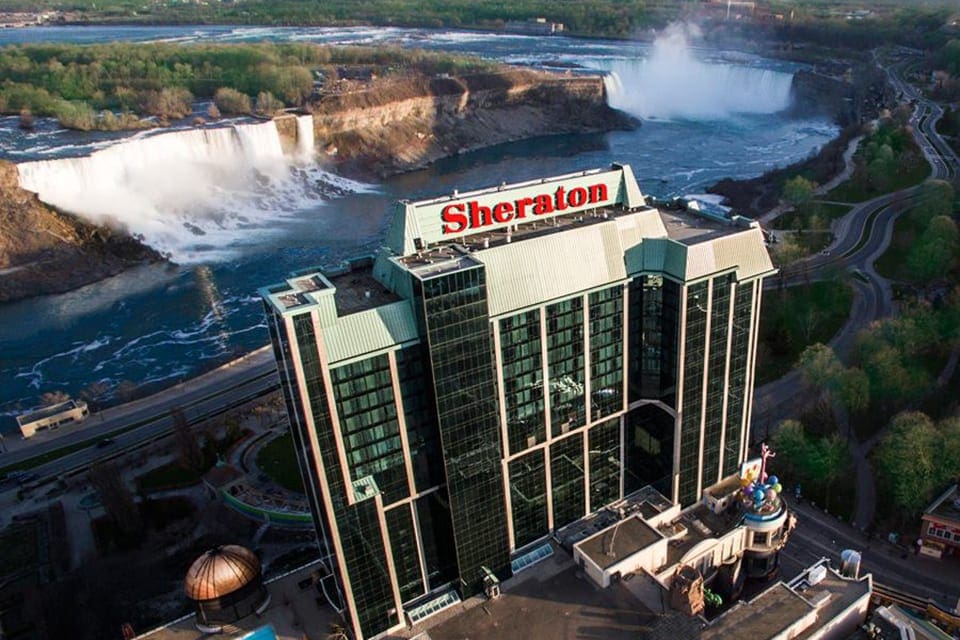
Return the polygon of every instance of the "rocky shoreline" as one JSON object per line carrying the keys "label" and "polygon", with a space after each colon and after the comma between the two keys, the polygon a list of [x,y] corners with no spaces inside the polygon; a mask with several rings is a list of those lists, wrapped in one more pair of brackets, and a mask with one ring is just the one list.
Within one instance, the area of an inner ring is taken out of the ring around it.
{"label": "rocky shoreline", "polygon": [[123,231],[91,224],[71,214],[59,211],[41,202],[35,194],[20,188],[16,165],[0,160],[0,303],[42,295],[66,292],[109,277],[133,267],[163,260],[160,254]]}

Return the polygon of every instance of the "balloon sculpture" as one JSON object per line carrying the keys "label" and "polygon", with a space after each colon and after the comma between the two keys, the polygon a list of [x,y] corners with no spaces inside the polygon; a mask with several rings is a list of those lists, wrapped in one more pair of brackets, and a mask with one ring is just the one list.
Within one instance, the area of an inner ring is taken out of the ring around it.
{"label": "balloon sculpture", "polygon": [[778,498],[783,488],[777,475],[766,476],[766,465],[767,459],[776,455],[764,443],[761,447],[761,456],[762,462],[759,470],[753,469],[747,471],[740,481],[744,503],[751,503],[754,511],[760,511],[766,506],[772,507],[778,503]]}

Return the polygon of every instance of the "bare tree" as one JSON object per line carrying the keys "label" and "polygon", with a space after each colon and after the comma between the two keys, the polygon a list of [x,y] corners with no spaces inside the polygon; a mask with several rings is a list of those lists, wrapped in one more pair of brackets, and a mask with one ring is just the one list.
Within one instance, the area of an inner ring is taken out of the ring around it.
{"label": "bare tree", "polygon": [[70,395],[62,390],[44,392],[41,396],[41,402],[45,405],[51,405],[56,404],[70,400]]}
{"label": "bare tree", "polygon": [[191,429],[188,421],[182,409],[176,408],[170,411],[172,422],[173,432],[179,455],[180,464],[184,467],[200,472],[204,465],[204,456],[196,433]]}
{"label": "bare tree", "polygon": [[142,529],[142,522],[137,505],[132,494],[126,486],[122,479],[118,468],[113,463],[105,462],[93,466],[88,473],[88,478],[91,484],[97,492],[108,515],[126,535],[138,534]]}
{"label": "bare tree", "polygon": [[98,408],[103,398],[108,394],[109,390],[108,384],[102,381],[96,381],[91,383],[80,392],[80,396],[86,401],[91,408]]}
{"label": "bare tree", "polygon": [[121,380],[116,387],[116,393],[123,401],[127,402],[133,399],[138,390],[138,386],[133,382],[129,380]]}

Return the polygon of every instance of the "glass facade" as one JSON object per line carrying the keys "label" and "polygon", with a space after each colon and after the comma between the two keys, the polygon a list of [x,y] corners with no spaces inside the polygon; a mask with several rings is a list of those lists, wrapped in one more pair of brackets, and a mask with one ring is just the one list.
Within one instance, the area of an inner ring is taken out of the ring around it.
{"label": "glass facade", "polygon": [[726,431],[723,462],[723,476],[730,475],[737,471],[740,460],[740,447],[747,404],[747,378],[750,362],[749,356],[750,334],[754,296],[754,282],[736,284],[735,288],[732,333],[730,340],[730,358],[728,392],[728,404],[726,420]]}
{"label": "glass facade", "polygon": [[415,296],[419,298],[429,346],[429,354],[443,454],[461,590],[466,598],[481,591],[482,566],[505,578],[511,575],[501,461],[502,453],[491,331],[487,308],[485,271],[481,264],[428,277],[415,283]]}
{"label": "glass facade", "polygon": [[543,449],[539,449],[509,462],[510,486],[510,495],[514,533],[515,547],[520,548],[544,536],[549,532],[548,523],[544,453]]}
{"label": "glass facade", "polygon": [[558,529],[577,520],[585,515],[585,482],[583,435],[580,431],[550,445],[552,495],[554,528]]}
{"label": "glass facade", "polygon": [[384,502],[389,504],[409,496],[404,453],[402,447],[388,356],[384,354],[332,369],[331,375],[343,443],[350,472],[353,482],[372,475],[383,496]]}
{"label": "glass facade", "polygon": [[721,480],[719,465],[721,448],[723,444],[723,415],[724,395],[726,391],[726,368],[729,331],[731,288],[731,276],[714,277],[711,295],[711,312],[709,354],[707,368],[707,391],[705,409],[705,420],[703,441],[702,486],[707,487]]}
{"label": "glass facade", "polygon": [[[451,603],[480,593],[491,571],[502,580],[511,576],[511,554],[649,485],[686,507],[698,501],[702,489],[737,470],[749,414],[756,320],[762,281],[771,271],[758,231],[696,219],[695,212],[660,212],[647,208],[628,168],[614,168],[399,203],[378,255],[349,259],[332,270],[308,269],[261,290],[299,466],[325,558],[336,579],[338,594],[329,593],[333,578],[325,576],[328,599],[342,603],[357,640],[394,632],[407,615],[428,615],[443,595]],[[589,210],[586,200],[603,194],[603,210]],[[545,204],[556,190],[556,211]]]}
{"label": "glass facade", "polygon": [[595,421],[622,410],[624,401],[623,390],[623,287],[618,285],[589,294],[589,313],[591,389],[591,419]]}
{"label": "glass facade", "polygon": [[426,371],[428,365],[425,361],[425,349],[418,344],[395,352],[404,416],[416,491],[423,492],[445,483],[439,435],[433,403],[432,386]]}
{"label": "glass facade", "polygon": [[392,583],[375,499],[349,505],[333,432],[333,427],[312,318],[309,314],[293,317],[300,362],[303,372],[303,383],[307,391],[307,402],[314,421],[326,481],[329,489],[333,514],[342,552],[341,562],[346,568],[356,609],[356,621],[365,636],[377,635],[400,621],[393,596]]}
{"label": "glass facade", "polygon": [[595,511],[615,501],[621,497],[620,485],[621,469],[621,441],[620,418],[614,418],[591,427],[588,434],[590,487],[590,512]]}
{"label": "glass facade", "polygon": [[413,521],[412,503],[405,503],[386,511],[385,515],[387,527],[389,533],[392,554],[401,600],[407,602],[426,593],[421,572],[420,557]]}
{"label": "glass facade", "polygon": [[546,306],[547,340],[551,430],[553,437],[559,436],[574,428],[584,425],[586,416],[585,401],[583,297],[576,297]]}
{"label": "glass facade", "polygon": [[509,452],[517,453],[546,440],[545,425],[540,313],[538,309],[499,320],[501,356]]}
{"label": "glass facade", "polygon": [[628,494],[647,485],[652,485],[664,495],[670,495],[672,474],[675,425],[674,417],[656,405],[644,404],[630,411],[625,418],[625,456],[624,493]]}
{"label": "glass facade", "polygon": [[657,399],[672,407],[676,407],[677,359],[680,300],[682,286],[660,275],[639,276],[630,282],[629,289],[630,306],[629,315],[631,325],[628,337],[631,355],[628,368],[630,402],[646,399]]}
{"label": "glass facade", "polygon": [[684,372],[681,408],[679,478],[679,502],[684,505],[694,502],[698,497],[698,471],[701,448],[701,423],[703,404],[703,379],[707,340],[707,325],[709,288],[707,281],[687,286],[686,305],[686,319],[683,366]]}
{"label": "glass facade", "polygon": [[444,490],[439,490],[418,498],[415,502],[420,531],[420,536],[423,547],[425,566],[429,591],[434,590],[457,579],[457,568],[449,504]]}

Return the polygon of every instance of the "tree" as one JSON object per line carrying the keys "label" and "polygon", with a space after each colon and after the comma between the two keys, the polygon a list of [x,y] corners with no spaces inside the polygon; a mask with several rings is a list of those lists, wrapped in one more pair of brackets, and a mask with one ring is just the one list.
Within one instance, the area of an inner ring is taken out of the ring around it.
{"label": "tree", "polygon": [[260,92],[256,99],[256,112],[261,115],[272,116],[284,109],[284,103],[269,92]]}
{"label": "tree", "polygon": [[85,400],[92,409],[99,408],[99,404],[109,391],[109,385],[103,381],[95,381],[87,385],[79,394]]}
{"label": "tree", "polygon": [[204,466],[204,456],[196,433],[192,430],[182,409],[176,408],[170,412],[173,428],[173,432],[178,452],[180,465],[185,468],[200,472]]}
{"label": "tree", "polygon": [[105,462],[91,467],[88,473],[88,479],[98,494],[107,514],[124,534],[131,536],[140,533],[142,529],[142,522],[138,508],[133,496],[124,483],[117,467],[113,463]]}
{"label": "tree", "polygon": [[821,484],[825,493],[825,507],[829,507],[833,484],[842,474],[848,463],[849,457],[847,446],[840,434],[835,433],[831,435],[814,440],[808,452],[807,469],[816,483]]}
{"label": "tree", "polygon": [[940,437],[940,444],[938,448],[941,464],[938,469],[938,485],[943,486],[960,481],[960,417],[950,417],[939,421],[938,426]]}
{"label": "tree", "polygon": [[801,205],[809,202],[812,198],[817,185],[813,182],[802,176],[797,176],[786,181],[783,188],[782,198],[789,203],[795,206]]}
{"label": "tree", "polygon": [[252,113],[252,104],[249,96],[232,88],[223,87],[216,90],[214,97],[214,104],[221,113],[229,115],[242,115]]}
{"label": "tree", "polygon": [[61,403],[70,400],[70,396],[67,392],[60,390],[43,393],[40,398],[42,405],[49,405]]}
{"label": "tree", "polygon": [[145,113],[163,118],[184,118],[192,112],[192,106],[193,96],[190,91],[182,87],[166,87],[157,91],[151,90],[143,92],[141,99],[141,109]]}
{"label": "tree", "polygon": [[907,256],[907,267],[913,277],[917,282],[926,283],[943,276],[948,273],[955,263],[960,252],[960,234],[955,223],[949,216],[939,215],[931,219],[924,233],[913,244]]}
{"label": "tree", "polygon": [[856,412],[865,410],[870,405],[870,384],[868,376],[861,368],[851,367],[846,369],[841,377],[837,398],[848,411]]}
{"label": "tree", "polygon": [[811,437],[802,423],[796,420],[784,420],[779,426],[772,441],[778,454],[777,460],[792,471],[796,476],[796,480],[813,486],[823,492],[825,505],[829,506],[830,495],[833,483],[841,476],[848,465],[849,456],[846,444],[839,434],[818,438]]}
{"label": "tree", "polygon": [[821,343],[816,343],[807,347],[801,354],[798,361],[798,366],[806,383],[821,391],[829,392],[839,387],[843,372],[843,366],[833,349]]}
{"label": "tree", "polygon": [[937,487],[941,457],[938,447],[941,439],[929,416],[919,412],[900,413],[891,420],[889,431],[881,440],[874,454],[877,469],[891,505],[898,511],[905,521],[924,507]]}
{"label": "tree", "polygon": [[950,216],[953,210],[955,194],[952,184],[944,180],[930,179],[924,182],[921,187],[918,205],[912,209],[909,215],[916,222],[917,226],[922,228],[926,227],[935,216]]}

